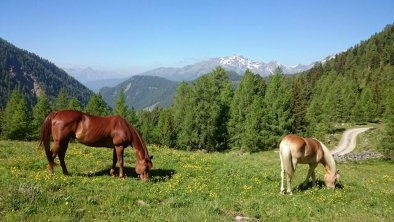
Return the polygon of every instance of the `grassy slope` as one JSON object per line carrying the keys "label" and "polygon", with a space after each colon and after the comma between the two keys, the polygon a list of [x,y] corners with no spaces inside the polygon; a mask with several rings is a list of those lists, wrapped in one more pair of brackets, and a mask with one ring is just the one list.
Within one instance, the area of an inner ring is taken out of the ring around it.
{"label": "grassy slope", "polygon": [[[318,188],[313,188],[303,191],[296,189],[306,175],[307,169],[306,165],[299,165],[293,184],[295,188],[293,196],[284,196],[279,194],[280,168],[278,153],[270,151],[249,155],[238,155],[233,153],[221,154],[208,154],[177,151],[150,145],[150,154],[154,155],[155,168],[152,181],[144,183],[135,178],[133,171],[135,158],[130,149],[126,150],[126,164],[128,177],[124,180],[108,176],[112,153],[109,149],[88,148],[78,144],[71,144],[66,157],[66,162],[72,176],[66,177],[61,174],[60,166],[55,167],[55,176],[48,175],[46,169],[47,163],[42,150],[36,150],[37,143],[28,142],[0,141],[0,217],[3,221],[16,220],[42,221],[53,220],[100,220],[157,221],[230,221],[236,216],[244,216],[265,221],[300,220],[327,221],[394,221],[394,178],[393,163],[381,161],[373,161],[339,164],[342,188],[334,191]],[[323,179],[323,168],[319,165],[317,173],[319,179]]]}

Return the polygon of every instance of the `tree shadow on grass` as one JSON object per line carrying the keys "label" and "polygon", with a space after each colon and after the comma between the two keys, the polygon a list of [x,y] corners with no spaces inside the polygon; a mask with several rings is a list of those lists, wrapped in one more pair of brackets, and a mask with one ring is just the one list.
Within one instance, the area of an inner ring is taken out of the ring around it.
{"label": "tree shadow on grass", "polygon": [[[153,169],[151,170],[150,171],[150,181],[155,183],[160,182],[164,182],[172,178],[172,177],[175,173],[175,170],[169,169]],[[96,172],[80,173],[76,175],[78,176],[87,177],[106,176],[110,176],[109,172],[111,171],[108,167],[107,169],[103,169]],[[124,172],[127,177],[138,178],[139,178],[135,171],[135,167],[124,167]],[[119,174],[119,167],[115,167],[115,172],[118,177]]]}
{"label": "tree shadow on grass", "polygon": [[[310,181],[305,185],[307,186],[302,185],[304,184],[302,183],[298,185],[298,190],[302,192],[313,188],[312,181]],[[320,189],[324,187],[326,187],[325,182],[322,180],[316,180],[315,183],[316,183],[316,187],[318,187]],[[339,183],[338,182],[335,186],[335,189],[343,189],[343,185]]]}
{"label": "tree shadow on grass", "polygon": [[342,133],[347,130],[346,129],[346,128],[341,127],[339,128],[334,129],[333,133]]}

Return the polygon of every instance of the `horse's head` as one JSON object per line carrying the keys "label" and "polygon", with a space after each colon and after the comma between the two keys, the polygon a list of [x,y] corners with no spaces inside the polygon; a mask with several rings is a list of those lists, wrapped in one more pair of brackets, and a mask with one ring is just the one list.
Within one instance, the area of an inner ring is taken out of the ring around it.
{"label": "horse's head", "polygon": [[142,160],[137,161],[135,169],[136,172],[143,181],[145,181],[149,180],[150,174],[150,170],[153,166],[151,159],[153,159],[153,156],[151,156]]}
{"label": "horse's head", "polygon": [[334,175],[326,174],[325,177],[325,183],[328,188],[330,188],[334,189],[339,180],[340,177],[339,170],[337,170]]}

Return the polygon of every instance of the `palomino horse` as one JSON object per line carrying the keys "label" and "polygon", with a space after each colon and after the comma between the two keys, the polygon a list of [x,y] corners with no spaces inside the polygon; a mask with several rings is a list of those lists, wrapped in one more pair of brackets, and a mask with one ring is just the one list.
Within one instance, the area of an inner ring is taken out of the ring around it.
{"label": "palomino horse", "polygon": [[309,138],[303,138],[296,135],[289,134],[283,138],[280,144],[281,175],[281,187],[280,192],[284,195],[284,184],[285,174],[287,174],[287,192],[292,194],[291,181],[298,163],[303,164],[309,164],[309,170],[306,179],[303,184],[304,188],[306,186],[309,180],[309,177],[312,177],[312,185],[315,186],[315,169],[319,162],[325,167],[325,183],[328,188],[335,188],[336,183],[339,178],[339,174],[336,168],[335,160],[326,146],[318,140]]}
{"label": "palomino horse", "polygon": [[[57,154],[59,154],[60,164],[62,168],[63,174],[68,175],[68,173],[64,159],[65,155],[70,139],[75,138],[81,143],[88,146],[113,148],[113,162],[110,173],[114,177],[116,162],[119,161],[119,177],[124,179],[123,152],[124,148],[131,145],[134,149],[137,160],[135,170],[141,179],[145,181],[149,180],[149,172],[153,165],[147,149],[145,144],[142,138],[136,129],[124,119],[119,116],[101,117],[89,115],[78,111],[70,110],[53,112],[48,115],[44,121],[41,128],[41,134],[40,145],[44,144],[47,158],[49,163],[48,168],[49,172],[53,174],[54,160]],[[52,133],[54,144],[52,150],[50,150],[50,139]]]}

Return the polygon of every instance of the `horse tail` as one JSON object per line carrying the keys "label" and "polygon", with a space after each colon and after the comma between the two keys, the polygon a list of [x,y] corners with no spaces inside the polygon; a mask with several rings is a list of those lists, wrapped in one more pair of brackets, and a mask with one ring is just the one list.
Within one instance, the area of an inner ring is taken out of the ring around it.
{"label": "horse tail", "polygon": [[281,141],[280,146],[280,156],[282,172],[284,170],[289,176],[293,176],[294,174],[294,167],[293,167],[291,151],[290,143],[285,138]]}
{"label": "horse tail", "polygon": [[45,150],[48,161],[52,162],[52,157],[50,151],[50,139],[52,132],[52,119],[53,113],[50,113],[46,118],[43,123],[41,127],[41,131],[40,142],[39,146],[44,145]]}

